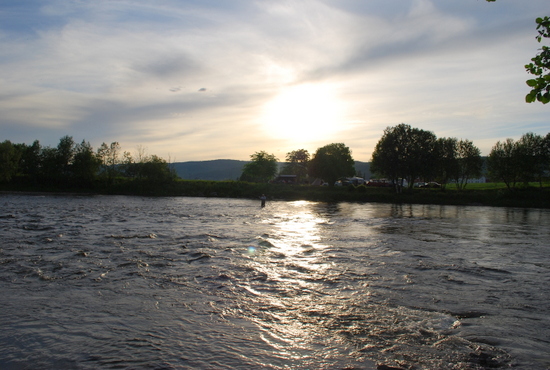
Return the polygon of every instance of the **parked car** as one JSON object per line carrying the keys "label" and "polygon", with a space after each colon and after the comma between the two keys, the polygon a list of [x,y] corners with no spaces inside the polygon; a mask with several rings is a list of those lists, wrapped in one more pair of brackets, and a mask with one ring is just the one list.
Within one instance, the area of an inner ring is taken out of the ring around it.
{"label": "parked car", "polygon": [[379,187],[392,187],[394,186],[393,183],[388,180],[384,179],[373,179],[375,180],[371,180],[366,183],[366,186]]}
{"label": "parked car", "polygon": [[357,177],[354,177],[350,178],[341,178],[335,182],[335,186],[347,186],[351,184],[355,186],[361,185],[365,183],[365,180],[362,178]]}
{"label": "parked car", "polygon": [[423,185],[419,187],[424,188],[441,188],[441,184],[440,184],[436,182],[428,182]]}

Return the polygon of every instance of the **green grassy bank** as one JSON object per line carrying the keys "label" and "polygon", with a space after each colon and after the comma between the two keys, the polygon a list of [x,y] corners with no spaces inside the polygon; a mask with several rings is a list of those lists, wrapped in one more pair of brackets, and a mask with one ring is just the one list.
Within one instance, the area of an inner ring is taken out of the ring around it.
{"label": "green grassy bank", "polygon": [[114,184],[107,186],[101,183],[97,183],[90,187],[60,186],[26,186],[22,184],[1,185],[0,191],[39,192],[95,194],[158,196],[176,196],[241,198],[258,199],[261,194],[265,194],[270,200],[305,200],[331,202],[347,201],[356,202],[372,202],[420,204],[469,205],[509,207],[542,208],[550,208],[550,183],[541,188],[536,183],[509,191],[503,184],[494,183],[490,184],[469,184],[467,189],[459,191],[449,185],[446,190],[438,189],[416,189],[398,194],[391,188],[374,188],[362,186],[356,187],[331,187],[287,185],[281,184],[264,184],[230,181],[180,180],[164,184],[119,179]]}

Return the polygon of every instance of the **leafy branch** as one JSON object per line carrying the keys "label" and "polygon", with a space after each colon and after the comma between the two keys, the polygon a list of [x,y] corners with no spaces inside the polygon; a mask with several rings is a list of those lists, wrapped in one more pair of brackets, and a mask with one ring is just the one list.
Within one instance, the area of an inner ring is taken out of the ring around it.
{"label": "leafy branch", "polygon": [[[527,103],[538,101],[544,104],[550,103],[550,48],[547,46],[542,46],[541,52],[531,59],[532,63],[525,65],[527,72],[537,77],[526,81],[528,86],[533,88],[525,98]],[[546,16],[546,17],[536,19],[538,35],[535,37],[540,44],[543,38],[550,38],[550,17]]]}

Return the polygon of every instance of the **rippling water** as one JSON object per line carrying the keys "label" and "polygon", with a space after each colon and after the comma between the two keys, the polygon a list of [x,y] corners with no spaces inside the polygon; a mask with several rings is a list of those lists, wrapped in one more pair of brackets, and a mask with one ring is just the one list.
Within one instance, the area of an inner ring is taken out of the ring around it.
{"label": "rippling water", "polygon": [[73,368],[200,369],[374,369],[380,365],[414,369],[475,369],[494,368],[547,369],[550,365],[550,226],[550,211],[479,207],[297,202],[271,202],[262,210],[258,201],[208,198],[153,198],[97,196],[40,196],[0,195],[0,328],[0,369]]}

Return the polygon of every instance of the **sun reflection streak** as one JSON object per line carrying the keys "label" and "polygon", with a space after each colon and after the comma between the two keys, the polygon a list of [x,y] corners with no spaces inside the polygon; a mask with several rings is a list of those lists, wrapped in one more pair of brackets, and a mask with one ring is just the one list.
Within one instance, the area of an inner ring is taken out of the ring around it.
{"label": "sun reflection streak", "polygon": [[316,319],[325,320],[325,313],[318,313],[320,308],[316,308],[320,301],[326,301],[324,307],[328,309],[334,305],[333,298],[326,290],[331,288],[330,282],[334,273],[332,264],[326,253],[330,246],[323,244],[323,225],[330,225],[330,221],[327,217],[315,212],[315,203],[305,201],[283,202],[259,222],[270,227],[258,238],[257,245],[247,246],[247,254],[256,276],[240,287],[248,291],[253,302],[249,307],[254,313],[253,320],[261,331],[261,338],[269,347],[276,348],[282,357],[295,361],[306,362],[323,355],[329,356],[326,351],[336,354],[346,350],[340,343],[334,342],[328,346]]}
{"label": "sun reflection streak", "polygon": [[305,248],[323,249],[325,247],[320,244],[321,238],[319,226],[327,222],[327,220],[316,215],[310,209],[311,204],[305,201],[298,201],[289,203],[293,208],[285,211],[276,213],[273,218],[268,221],[276,227],[269,236],[268,241],[277,248],[279,252],[283,253],[287,256],[295,256],[303,254]]}

